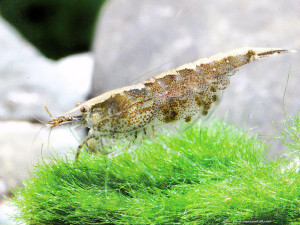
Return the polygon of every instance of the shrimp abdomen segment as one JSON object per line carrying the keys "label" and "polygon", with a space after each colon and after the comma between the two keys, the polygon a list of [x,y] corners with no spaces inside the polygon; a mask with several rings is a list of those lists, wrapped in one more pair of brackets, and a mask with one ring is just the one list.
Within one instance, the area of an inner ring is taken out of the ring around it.
{"label": "shrimp abdomen segment", "polygon": [[213,104],[219,100],[223,90],[230,84],[230,78],[237,70],[237,68],[250,62],[264,57],[288,51],[283,49],[265,48],[252,48],[246,47],[244,48],[238,49],[225,53],[221,53],[211,57],[201,59],[192,63],[186,64],[169,71],[160,74],[150,79],[143,82],[149,93],[151,93],[157,106],[156,115],[157,119],[165,123],[174,122],[183,119],[187,122],[191,121],[193,116],[200,113],[203,117],[207,115]]}
{"label": "shrimp abdomen segment", "polygon": [[230,78],[237,70],[241,66],[258,59],[290,51],[287,50],[275,48],[257,48],[245,47],[198,60],[194,62],[183,65],[172,70],[167,71],[138,84],[113,90],[105,93],[80,104],[73,109],[59,117],[52,118],[48,123],[51,127],[63,125],[77,125],[81,127],[87,126],[91,129],[88,137],[78,148],[76,158],[77,159],[81,148],[87,143],[104,138],[114,139],[132,136],[138,138],[138,132],[142,131],[146,134],[147,128],[152,128],[162,125],[176,122],[180,120],[193,123],[203,116],[207,116],[211,112],[213,107],[219,100],[222,93],[230,83]]}

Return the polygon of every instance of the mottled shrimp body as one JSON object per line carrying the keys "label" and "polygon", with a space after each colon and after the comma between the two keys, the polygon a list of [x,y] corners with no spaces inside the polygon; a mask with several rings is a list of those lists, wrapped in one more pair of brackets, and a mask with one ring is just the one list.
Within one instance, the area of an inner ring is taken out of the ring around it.
{"label": "mottled shrimp body", "polygon": [[177,122],[181,120],[190,123],[200,118],[208,115],[212,107],[218,100],[222,92],[230,84],[230,76],[236,72],[237,68],[250,62],[272,55],[288,52],[287,50],[275,48],[254,48],[246,47],[199,60],[160,74],[138,84],[117,89],[110,91],[82,103],[78,104],[75,108],[61,116],[53,118],[47,123],[53,127],[64,125],[77,125],[80,127],[90,127],[89,136],[80,144],[77,150],[76,159],[77,160],[82,147],[93,139],[102,143],[102,138],[116,139],[123,138],[130,136],[136,137],[141,132],[146,133],[149,127],[154,128],[161,125]]}

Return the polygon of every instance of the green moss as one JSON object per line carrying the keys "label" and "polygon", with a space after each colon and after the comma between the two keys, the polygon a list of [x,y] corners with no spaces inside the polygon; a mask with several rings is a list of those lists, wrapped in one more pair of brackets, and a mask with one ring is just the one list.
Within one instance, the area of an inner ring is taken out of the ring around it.
{"label": "green moss", "polygon": [[15,218],[20,222],[25,222],[29,224],[212,224],[239,221],[266,221],[270,224],[286,224],[299,221],[299,191],[300,181],[297,170],[293,167],[282,172],[282,167],[288,165],[290,161],[270,162],[265,160],[265,154],[266,146],[255,137],[250,137],[248,133],[229,125],[216,121],[206,127],[196,126],[177,137],[159,135],[158,140],[153,139],[145,142],[131,154],[125,153],[110,159],[106,157],[83,154],[76,166],[73,159],[54,159],[49,162],[43,162],[37,165],[29,178],[24,181],[24,187],[14,192],[14,197],[12,201],[17,207],[19,211]]}
{"label": "green moss", "polygon": [[281,129],[279,130],[280,132],[280,136],[277,138],[283,143],[291,150],[292,154],[295,153],[296,155],[299,154],[300,148],[300,113],[296,114],[286,115],[286,117],[284,121],[283,120],[283,125]]}

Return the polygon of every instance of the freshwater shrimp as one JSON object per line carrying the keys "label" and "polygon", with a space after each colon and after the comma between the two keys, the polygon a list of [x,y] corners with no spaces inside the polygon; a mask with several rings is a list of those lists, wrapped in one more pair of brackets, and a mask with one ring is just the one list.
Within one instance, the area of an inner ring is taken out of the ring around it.
{"label": "freshwater shrimp", "polygon": [[114,139],[119,139],[131,137],[135,140],[140,133],[146,134],[149,128],[153,129],[160,125],[168,124],[182,121],[192,124],[199,119],[208,115],[224,90],[230,84],[230,77],[236,72],[238,67],[259,59],[289,51],[284,49],[276,48],[259,48],[245,47],[239,49],[233,50],[226,53],[222,53],[195,61],[157,75],[149,79],[137,84],[109,91],[85,102],[77,104],[73,109],[60,116],[52,118],[47,124],[52,128],[66,125],[90,128],[88,135],[84,141],[79,145],[76,152],[75,161],[77,161],[82,148],[87,144],[90,152],[95,152],[94,149],[96,145],[99,153],[108,154],[103,147],[103,138]]}

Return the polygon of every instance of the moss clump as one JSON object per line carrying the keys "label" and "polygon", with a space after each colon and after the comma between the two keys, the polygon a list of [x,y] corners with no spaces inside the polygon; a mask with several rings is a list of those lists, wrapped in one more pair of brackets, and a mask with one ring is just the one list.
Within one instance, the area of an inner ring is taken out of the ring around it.
{"label": "moss clump", "polygon": [[[25,222],[29,224],[200,224],[235,223],[249,221],[253,223],[286,224],[297,221],[300,215],[299,194],[300,179],[297,170],[293,167],[282,172],[282,166],[288,165],[289,161],[271,162],[265,160],[265,153],[266,147],[255,137],[249,137],[248,133],[229,125],[216,121],[206,127],[196,126],[177,137],[159,135],[159,140],[153,140],[145,141],[137,150],[130,154],[126,153],[110,159],[105,157],[83,154],[76,166],[72,159],[54,159],[47,163],[43,162],[36,166],[29,179],[24,181],[24,187],[14,192],[14,197],[12,201],[17,207],[19,211],[15,218],[20,222]],[[176,150],[179,154],[174,154]]]}
{"label": "moss clump", "polygon": [[287,116],[283,122],[283,125],[281,129],[279,130],[280,132],[280,136],[278,137],[277,138],[290,149],[292,154],[297,157],[297,154],[299,154],[300,148],[300,113],[296,114],[285,115]]}

